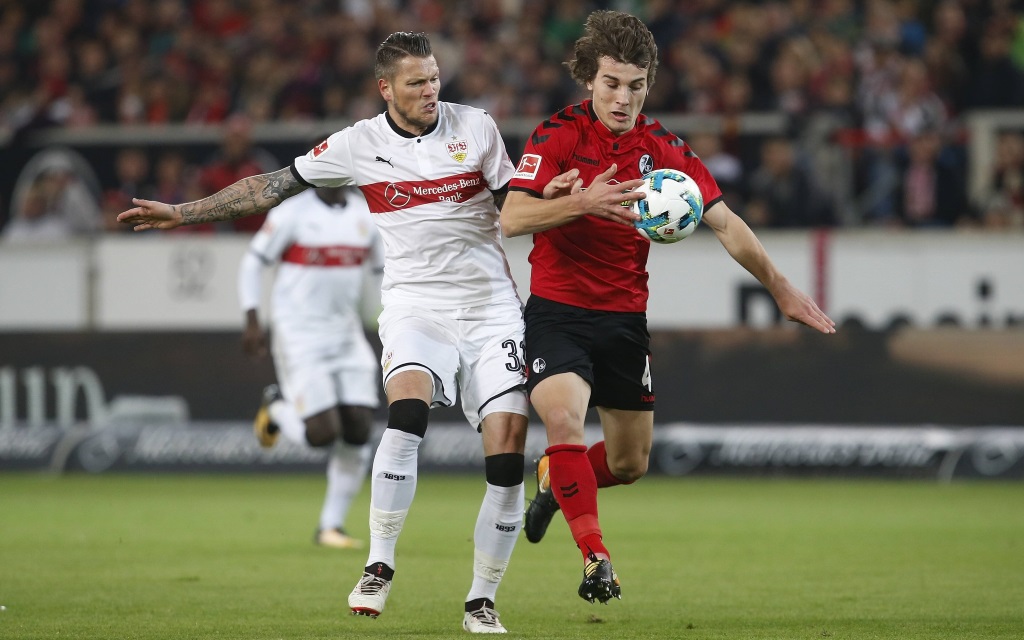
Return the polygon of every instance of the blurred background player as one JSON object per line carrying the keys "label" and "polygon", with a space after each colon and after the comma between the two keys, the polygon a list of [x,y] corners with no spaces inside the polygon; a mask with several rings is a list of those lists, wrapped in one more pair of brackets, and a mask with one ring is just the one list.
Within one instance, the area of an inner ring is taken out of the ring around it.
{"label": "blurred background player", "polygon": [[273,360],[279,384],[267,386],[253,428],[262,447],[273,447],[281,434],[297,444],[330,448],[327,470],[327,489],[314,542],[334,548],[361,548],[362,542],[349,536],[343,527],[351,504],[363,485],[370,459],[373,411],[379,404],[379,363],[365,335],[361,311],[367,298],[377,307],[378,291],[370,291],[373,280],[366,277],[368,270],[379,276],[384,261],[379,236],[364,198],[356,189],[323,187],[305,192],[272,209],[251,242],[239,268],[239,299],[246,318],[242,344],[251,357],[267,356],[267,337],[259,318],[263,269],[278,264],[270,302]]}
{"label": "blurred background player", "polygon": [[[525,312],[528,380],[531,403],[545,424],[549,447],[538,465],[538,493],[526,511],[524,529],[530,542],[539,542],[555,512],[561,509],[584,560],[584,577],[577,593],[586,600],[605,602],[622,594],[598,520],[597,488],[633,483],[646,473],[652,444],[655,395],[650,371],[650,338],[646,319],[649,243],[636,232],[631,202],[643,197],[634,191],[642,175],[656,168],[678,169],[695,179],[706,202],[703,219],[732,257],[766,287],[787,318],[832,334],[834,324],[807,295],[793,287],[774,265],[753,233],[725,204],[715,180],[685,143],[641,111],[657,66],[657,48],[652,34],[638,18],[616,11],[595,11],[588,19],[568,67],[575,81],[592,93],[589,100],[567,107],[539,126],[528,141],[501,214],[502,229],[509,237],[533,233],[531,293]],[[588,448],[584,443],[584,423],[589,406],[596,406],[605,439]]]}

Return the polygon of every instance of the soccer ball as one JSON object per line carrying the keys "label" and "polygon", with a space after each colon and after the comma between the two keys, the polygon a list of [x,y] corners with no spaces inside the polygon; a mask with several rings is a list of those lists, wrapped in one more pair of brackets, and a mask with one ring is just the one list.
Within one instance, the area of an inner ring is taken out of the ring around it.
{"label": "soccer ball", "polygon": [[642,237],[657,243],[674,243],[691,235],[701,221],[703,213],[703,197],[696,182],[683,172],[671,169],[656,169],[643,176],[645,182],[638,189],[646,194],[646,198],[633,202],[633,210],[641,216],[633,223]]}

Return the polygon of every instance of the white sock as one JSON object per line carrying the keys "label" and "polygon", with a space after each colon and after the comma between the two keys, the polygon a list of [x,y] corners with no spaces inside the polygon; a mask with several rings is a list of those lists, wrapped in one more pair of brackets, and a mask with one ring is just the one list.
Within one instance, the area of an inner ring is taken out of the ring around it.
{"label": "white sock", "polygon": [[347,515],[353,501],[360,491],[367,473],[370,459],[371,448],[369,444],[359,445],[351,445],[338,440],[332,446],[327,467],[327,484],[326,493],[320,517],[320,530],[344,527]]}
{"label": "white sock", "polygon": [[280,431],[289,441],[305,446],[308,446],[305,423],[299,415],[292,404],[284,400],[279,400],[270,404],[269,413],[272,421],[277,424]]}
{"label": "white sock", "polygon": [[511,487],[502,487],[489,484],[482,502],[475,529],[474,576],[471,588],[466,598],[466,602],[480,598],[486,598],[494,602],[497,590],[511,556],[521,528],[523,517],[523,507],[525,495],[524,483]]}
{"label": "white sock", "polygon": [[395,569],[395,547],[414,497],[417,479],[417,453],[421,437],[391,428],[386,428],[374,457],[371,484],[371,500],[369,524],[370,532],[370,542],[367,566],[377,562],[382,562]]}

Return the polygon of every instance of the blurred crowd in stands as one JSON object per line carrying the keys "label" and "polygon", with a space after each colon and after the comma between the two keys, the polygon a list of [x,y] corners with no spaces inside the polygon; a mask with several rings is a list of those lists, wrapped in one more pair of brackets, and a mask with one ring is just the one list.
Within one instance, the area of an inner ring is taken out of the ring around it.
{"label": "blurred crowd in stands", "polygon": [[[0,0],[0,152],[26,144],[30,133],[50,128],[83,129],[98,125],[221,124],[224,142],[215,157],[197,163],[179,148],[143,144],[117,150],[112,171],[95,172],[72,150],[43,150],[22,167],[10,193],[0,193],[0,220],[8,237],[51,237],[118,227],[111,218],[136,196],[176,202],[207,195],[241,177],[286,166],[291,157],[276,158],[251,142],[253,125],[310,121],[346,122],[376,115],[384,109],[372,71],[375,47],[387,34],[400,29],[429,32],[442,73],[442,98],[486,108],[499,121],[520,117],[534,123],[582,97],[563,66],[589,12],[599,7],[626,10],[645,19],[658,40],[662,60],[644,111],[654,115],[713,115],[721,127],[675,132],[687,139],[718,179],[734,209],[756,227],[879,226],[1024,228],[1024,128],[1000,130],[983,197],[969,197],[965,115],[977,109],[1024,109],[1024,11],[1021,0],[671,0],[587,2],[580,0],[75,0]],[[751,136],[741,128],[742,113],[782,113],[785,125],[770,135]],[[232,226],[194,231],[253,230],[258,218]],[[508,146],[514,162],[521,149]]]}

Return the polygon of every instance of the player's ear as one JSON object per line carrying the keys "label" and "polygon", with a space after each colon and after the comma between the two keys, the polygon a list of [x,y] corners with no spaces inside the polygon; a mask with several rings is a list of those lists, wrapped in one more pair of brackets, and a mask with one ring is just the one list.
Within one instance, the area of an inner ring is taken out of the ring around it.
{"label": "player's ear", "polygon": [[386,78],[378,78],[378,88],[384,100],[389,102],[392,98],[391,89],[389,82]]}

